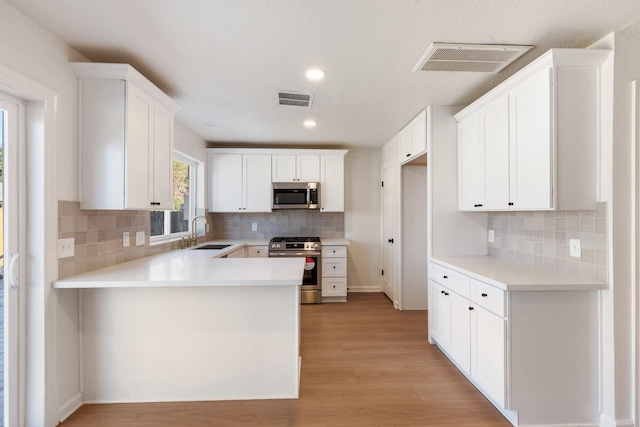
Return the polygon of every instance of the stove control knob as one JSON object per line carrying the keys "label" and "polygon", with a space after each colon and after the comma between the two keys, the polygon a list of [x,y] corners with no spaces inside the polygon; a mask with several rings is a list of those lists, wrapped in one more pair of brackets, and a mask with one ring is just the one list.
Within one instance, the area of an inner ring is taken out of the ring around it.
{"label": "stove control knob", "polygon": [[318,243],[315,243],[314,245],[314,249],[317,249],[315,250],[319,249],[319,247]]}

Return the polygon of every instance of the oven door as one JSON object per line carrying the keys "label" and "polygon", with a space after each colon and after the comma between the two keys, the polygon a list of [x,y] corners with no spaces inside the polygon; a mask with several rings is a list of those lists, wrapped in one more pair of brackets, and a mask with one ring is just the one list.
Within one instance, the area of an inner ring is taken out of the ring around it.
{"label": "oven door", "polygon": [[322,289],[321,270],[321,252],[317,251],[269,251],[269,257],[305,257],[305,264],[301,289],[301,303],[320,303],[322,300],[321,293]]}

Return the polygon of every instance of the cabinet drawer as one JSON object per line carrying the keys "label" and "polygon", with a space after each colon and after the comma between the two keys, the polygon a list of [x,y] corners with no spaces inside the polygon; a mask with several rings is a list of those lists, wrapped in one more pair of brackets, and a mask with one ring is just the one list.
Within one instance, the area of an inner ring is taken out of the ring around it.
{"label": "cabinet drawer", "polygon": [[452,270],[446,267],[434,263],[430,263],[430,278],[436,282],[465,297],[470,299],[470,286],[469,277]]}
{"label": "cabinet drawer", "polygon": [[322,258],[346,258],[347,254],[347,250],[346,246],[322,246]]}
{"label": "cabinet drawer", "polygon": [[346,258],[322,258],[322,277],[346,277],[347,273],[347,268]]}
{"label": "cabinet drawer", "polygon": [[248,248],[248,257],[252,258],[263,257],[268,257],[268,246],[251,246],[249,247]]}
{"label": "cabinet drawer", "polygon": [[486,283],[472,278],[471,281],[471,301],[496,314],[501,317],[505,317],[505,292],[502,290]]}
{"label": "cabinet drawer", "polygon": [[342,277],[338,278],[322,278],[322,297],[347,296],[347,281],[346,277]]}

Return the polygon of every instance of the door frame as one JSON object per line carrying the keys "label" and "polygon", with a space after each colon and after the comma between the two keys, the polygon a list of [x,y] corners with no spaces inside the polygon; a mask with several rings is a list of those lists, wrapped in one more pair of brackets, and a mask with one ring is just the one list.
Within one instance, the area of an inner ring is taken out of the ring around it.
{"label": "door frame", "polygon": [[[25,314],[25,333],[22,340],[24,351],[19,362],[23,369],[24,386],[20,397],[17,427],[22,427],[26,424],[50,427],[58,424],[58,412],[55,350],[57,293],[52,290],[51,284],[57,277],[57,226],[58,210],[56,156],[56,131],[58,96],[54,90],[5,66],[0,64],[0,91],[23,101],[25,105],[24,159],[28,173],[24,195],[28,208],[23,226],[30,231],[26,236],[22,259],[29,259],[29,269],[25,266],[23,278],[25,297],[22,301]],[[29,377],[24,375],[28,369]]]}

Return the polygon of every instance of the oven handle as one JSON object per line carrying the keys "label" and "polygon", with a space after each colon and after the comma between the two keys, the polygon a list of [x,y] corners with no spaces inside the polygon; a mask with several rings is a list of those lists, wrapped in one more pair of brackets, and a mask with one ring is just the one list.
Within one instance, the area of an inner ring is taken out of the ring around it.
{"label": "oven handle", "polygon": [[269,257],[319,257],[321,254],[321,252],[310,251],[306,251],[304,252],[269,252]]}

